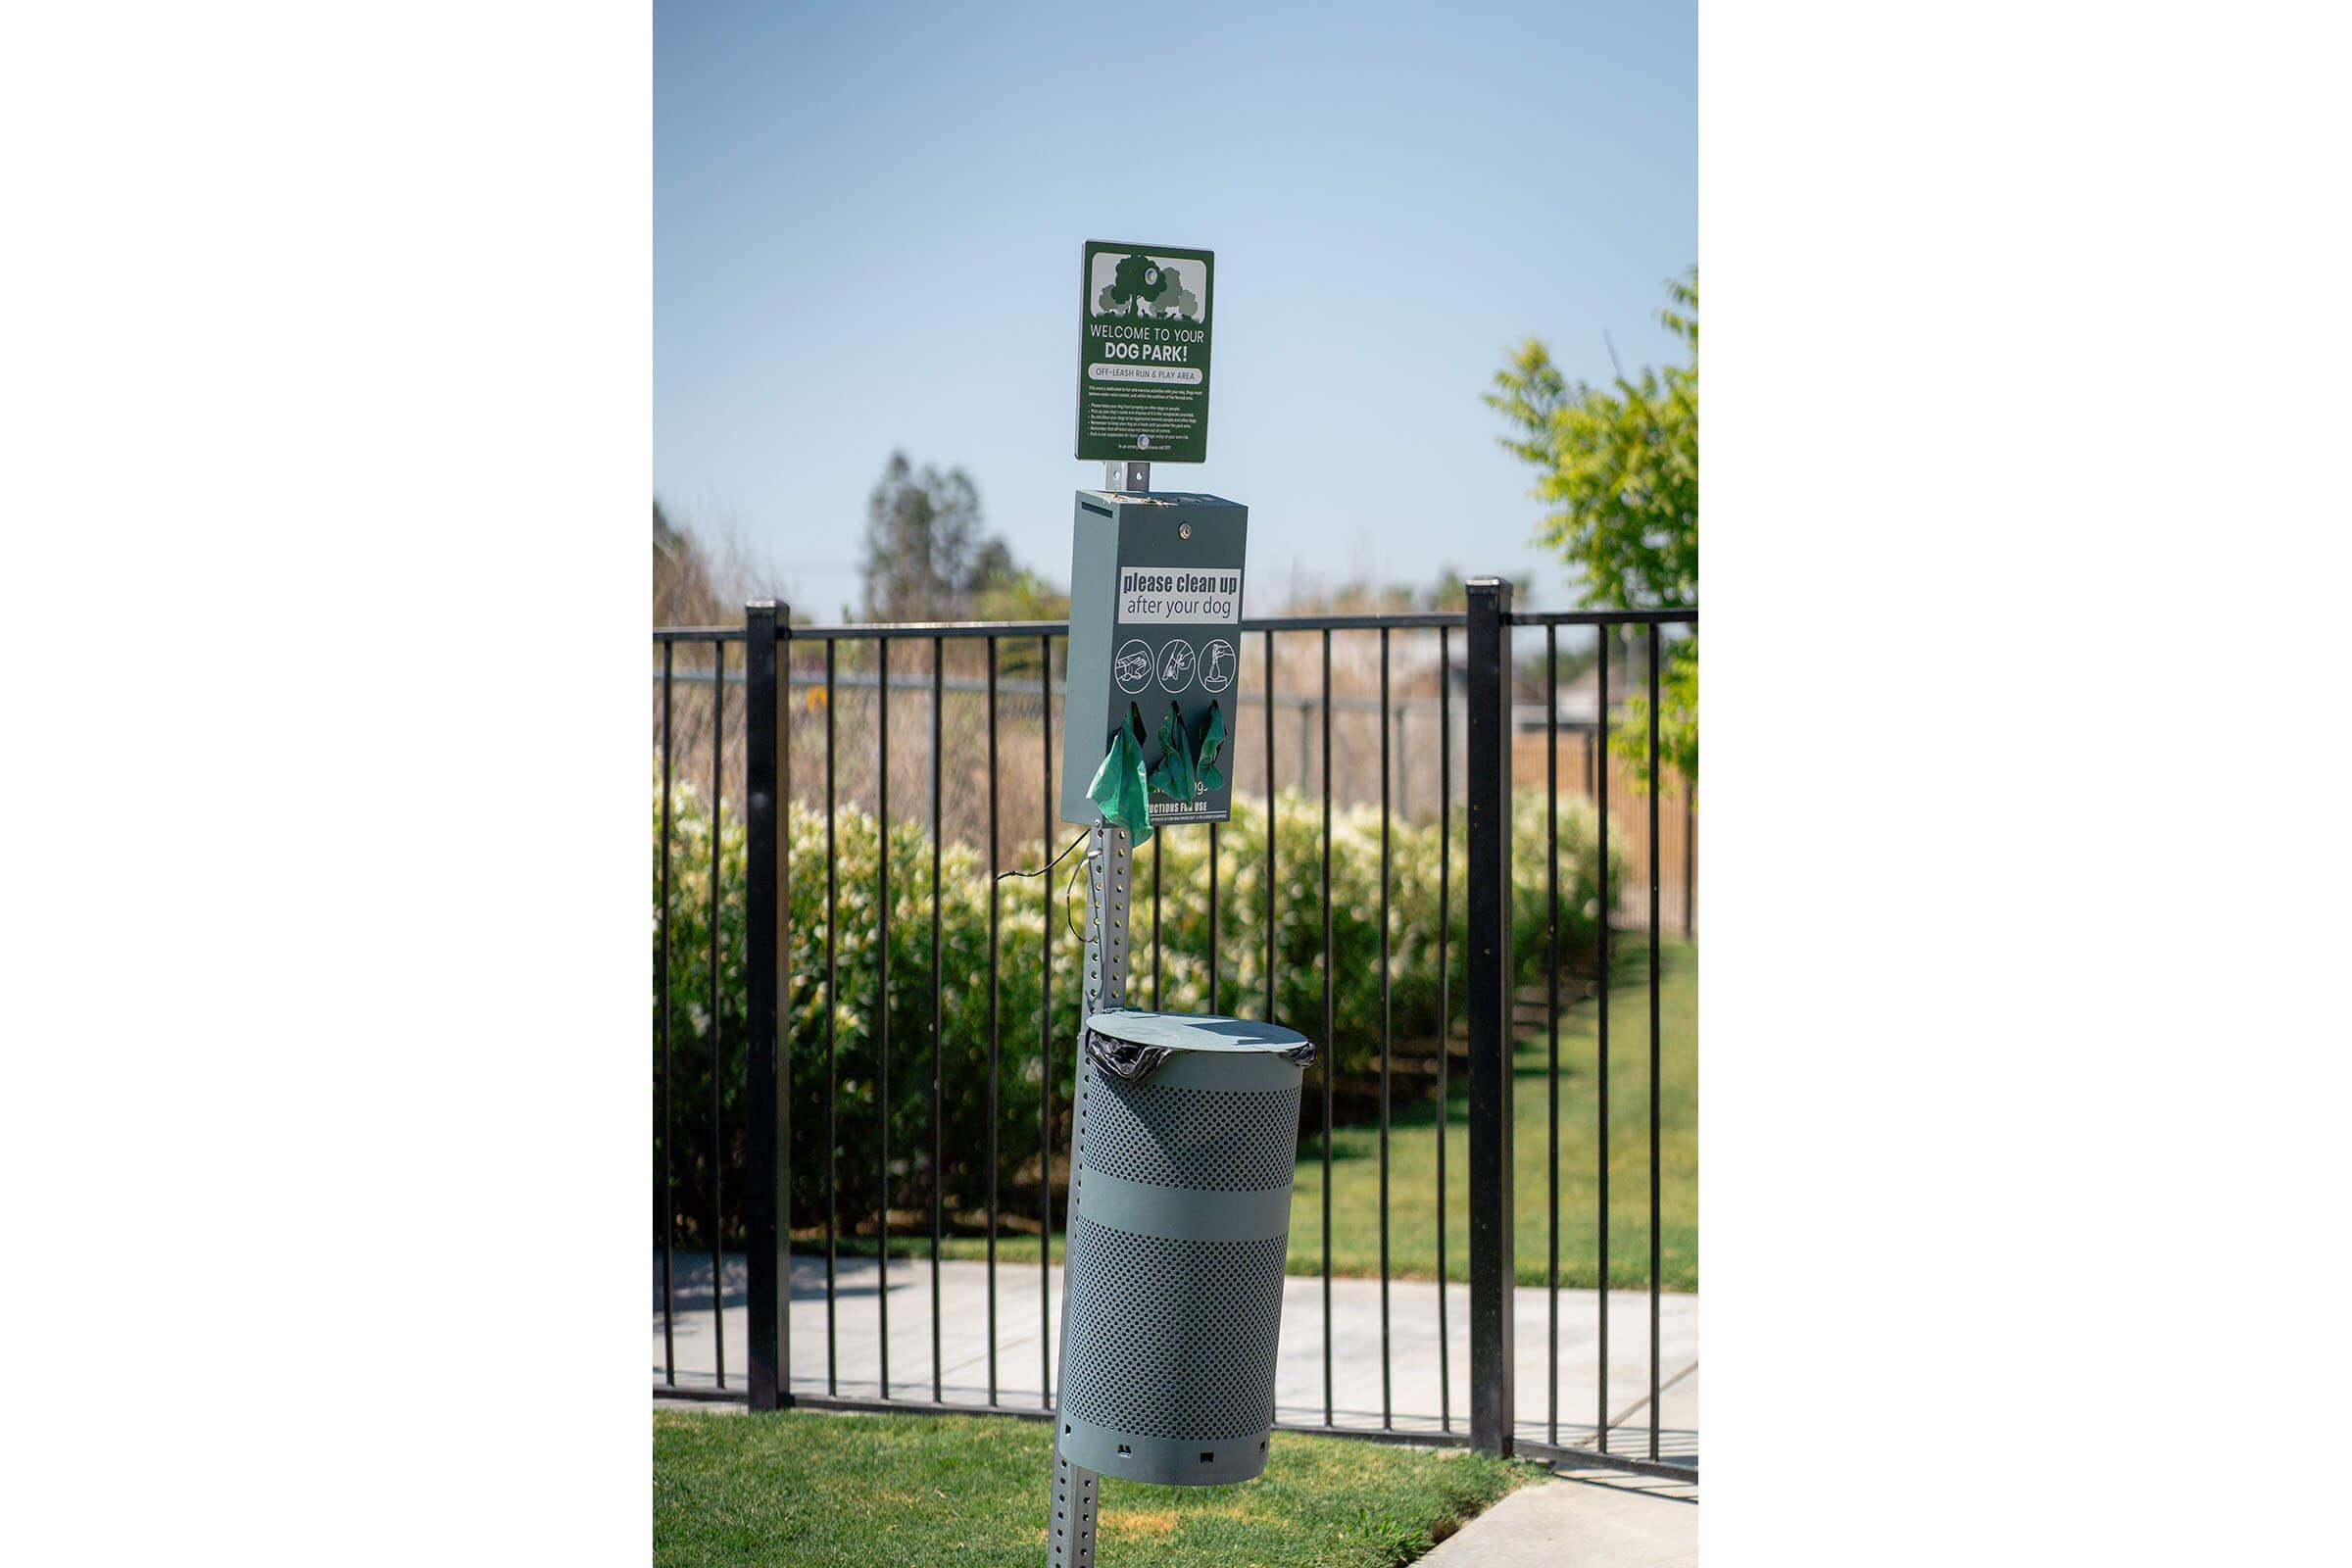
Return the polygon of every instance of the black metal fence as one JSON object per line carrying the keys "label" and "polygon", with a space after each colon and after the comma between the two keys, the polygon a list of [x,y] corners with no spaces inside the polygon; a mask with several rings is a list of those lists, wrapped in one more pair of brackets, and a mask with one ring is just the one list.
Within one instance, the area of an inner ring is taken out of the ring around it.
{"label": "black metal fence", "polygon": [[[1057,820],[1055,677],[1065,622],[795,626],[776,605],[751,605],[743,627],[657,629],[656,1102],[658,1392],[776,1407],[969,1410],[1043,1417],[1053,1408],[1054,1258],[1067,1107],[1054,1094],[1077,1023],[1075,982],[1054,973],[1069,941],[1051,858],[1074,831]],[[1301,1131],[1320,1163],[1321,1420],[1293,1400],[1284,1429],[1442,1443],[1688,1475],[1696,1433],[1664,1431],[1661,1415],[1660,793],[1643,796],[1647,955],[1647,1356],[1646,1438],[1629,1446],[1610,1398],[1610,977],[1613,928],[1629,902],[1611,878],[1609,767],[1585,768],[1597,797],[1598,920],[1582,956],[1564,950],[1561,843],[1559,645],[1562,628],[1592,628],[1601,698],[1586,753],[1611,739],[1612,645],[1638,647],[1647,691],[1647,776],[1661,779],[1657,726],[1662,636],[1696,625],[1696,612],[1515,612],[1506,583],[1474,579],[1465,612],[1254,618],[1257,770],[1268,803],[1250,865],[1261,931],[1243,954],[1222,928],[1244,876],[1213,825],[1162,829],[1152,842],[1152,966],[1136,968],[1157,1007],[1173,956],[1164,952],[1160,854],[1173,833],[1206,837],[1206,1000],[1212,1009],[1274,1016],[1327,1044]],[[1393,833],[1398,814],[1393,651],[1403,637],[1435,645],[1412,701],[1434,709],[1437,897],[1400,934],[1436,950],[1435,1102],[1435,1415],[1397,1409],[1392,1288]],[[1355,711],[1378,757],[1378,1055],[1365,1086],[1377,1131],[1379,1412],[1339,1399],[1333,1286],[1333,1151],[1344,1059],[1335,1035],[1334,718]],[[1597,1160],[1594,1419],[1563,1422],[1560,1401],[1562,979],[1593,999],[1598,1059],[1591,1084]],[[1545,1046],[1545,1395],[1541,1421],[1520,1415],[1515,1374],[1523,1307],[1514,1198],[1515,1054],[1529,1025]],[[1539,1001],[1523,985],[1529,929],[1514,907],[1514,699],[1528,633],[1544,638],[1545,798]],[[1452,1304],[1448,1129],[1457,1043],[1467,1076],[1467,1298]],[[986,876],[986,935],[943,940],[943,875],[953,839],[958,877]],[[927,1297],[929,1356],[892,1378],[892,1290]],[[893,833],[893,736],[921,758],[920,840]],[[1377,695],[1333,688],[1334,637],[1377,650]],[[1319,837],[1284,837],[1277,788],[1319,803]],[[1455,1421],[1454,1330],[1467,1305],[1467,1423]],[[1688,934],[1694,896],[1693,814],[1684,823],[1681,925]],[[1023,1366],[1032,1289],[1037,1385],[1013,1387],[1004,1332]],[[709,1338],[709,1368],[680,1376],[680,1325]],[[842,823],[876,859],[846,889]],[[892,692],[911,686],[929,734],[891,716]],[[1281,868],[1313,868],[1312,896],[1284,903]],[[944,716],[950,693],[977,710],[951,749]],[[1297,968],[1301,931],[1315,985],[1281,987],[1286,951]],[[977,1297],[949,1306],[948,1274],[977,1269]],[[728,1373],[728,1312],[743,1306],[739,1374]],[[977,1155],[945,1141],[977,1118],[986,1132]],[[893,844],[929,861],[892,869]],[[1025,1130],[1006,1126],[1005,1090],[1017,1101]]]}

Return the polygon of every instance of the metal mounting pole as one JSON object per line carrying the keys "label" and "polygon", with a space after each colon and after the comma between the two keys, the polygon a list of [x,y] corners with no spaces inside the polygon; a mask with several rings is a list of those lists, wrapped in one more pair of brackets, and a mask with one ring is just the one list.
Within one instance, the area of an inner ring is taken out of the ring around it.
{"label": "metal mounting pole", "polygon": [[1151,463],[1145,462],[1106,461],[1104,487],[1107,491],[1149,494],[1151,490]]}
{"label": "metal mounting pole", "polygon": [[[1082,1034],[1085,1020],[1100,1008],[1125,1006],[1130,861],[1130,839],[1124,826],[1100,821],[1089,831],[1086,973],[1080,1007]],[[1061,1453],[1056,1431],[1050,1568],[1094,1568],[1100,1487],[1097,1473],[1069,1462]],[[1087,1104],[1095,1068],[1081,1042],[1075,1052],[1068,1211],[1076,1210]],[[1070,1335],[1068,1295],[1065,1291],[1060,1340],[1062,1359],[1055,1386],[1066,1393]]]}
{"label": "metal mounting pole", "polygon": [[1095,1472],[1072,1464],[1059,1453],[1057,1444],[1054,1464],[1053,1536],[1049,1561],[1052,1568],[1094,1568],[1099,1505],[1099,1478]]}

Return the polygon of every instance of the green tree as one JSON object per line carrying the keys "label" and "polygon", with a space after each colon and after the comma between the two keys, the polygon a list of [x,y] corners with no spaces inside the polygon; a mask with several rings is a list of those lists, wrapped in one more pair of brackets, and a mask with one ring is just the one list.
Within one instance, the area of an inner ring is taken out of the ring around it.
{"label": "green tree", "polygon": [[[1063,620],[1070,614],[1069,594],[1032,569],[1012,564],[1008,558],[1002,569],[992,571],[981,583],[971,599],[971,618],[994,621]],[[1004,638],[999,645],[999,668],[1008,677],[1034,678],[1045,664],[1034,637]]]}
{"label": "green tree", "polygon": [[958,618],[984,572],[1003,569],[1010,564],[1002,547],[982,536],[980,503],[975,484],[962,469],[914,468],[903,452],[894,451],[869,499],[862,573],[864,617],[876,621],[914,621]]}
{"label": "green tree", "polygon": [[[1530,337],[1496,374],[1486,400],[1511,426],[1500,444],[1539,470],[1534,496],[1547,506],[1537,540],[1560,553],[1579,573],[1586,605],[1638,610],[1696,607],[1698,578],[1698,282],[1695,267],[1666,285],[1670,303],[1658,318],[1688,348],[1689,364],[1642,369],[1632,377],[1620,370],[1607,388],[1571,380],[1558,368],[1541,340]],[[1697,768],[1697,639],[1674,639],[1660,674],[1660,753],[1667,764],[1694,782]],[[1631,759],[1646,790],[1647,701],[1639,696],[1612,743],[1617,754]]]}
{"label": "green tree", "polygon": [[1068,593],[1030,568],[1009,565],[985,579],[973,597],[974,617],[985,620],[1061,620],[1069,616],[1070,603]]}
{"label": "green tree", "polygon": [[[915,468],[902,452],[894,452],[870,498],[862,571],[865,617],[877,621],[980,619],[985,620],[1064,619],[1068,613],[1068,596],[1034,570],[1020,565],[1002,537],[983,533],[981,507],[975,484],[962,469]],[[1017,648],[1008,650],[1005,668],[1035,668],[1035,656]]]}
{"label": "green tree", "polygon": [[1422,590],[1419,597],[1421,608],[1432,611],[1460,612],[1467,608],[1467,583],[1465,575],[1455,564],[1448,562],[1440,568],[1435,581]]}

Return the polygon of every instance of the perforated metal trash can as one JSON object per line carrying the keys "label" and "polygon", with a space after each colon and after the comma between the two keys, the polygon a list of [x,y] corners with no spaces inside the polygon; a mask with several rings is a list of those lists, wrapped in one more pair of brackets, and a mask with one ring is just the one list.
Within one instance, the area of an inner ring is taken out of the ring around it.
{"label": "perforated metal trash can", "polygon": [[1241,1019],[1108,1008],[1088,1018],[1079,1058],[1072,1191],[1067,1238],[1058,1443],[1066,1460],[1099,1473],[1158,1484],[1208,1485],[1249,1480],[1263,1472],[1274,1416],[1274,1388],[1301,1078],[1316,1049],[1296,1031]]}

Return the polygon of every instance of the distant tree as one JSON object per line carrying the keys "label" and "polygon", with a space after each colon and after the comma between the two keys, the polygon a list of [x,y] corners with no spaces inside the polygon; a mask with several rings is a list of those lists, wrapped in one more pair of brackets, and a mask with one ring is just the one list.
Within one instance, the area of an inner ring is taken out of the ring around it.
{"label": "distant tree", "polygon": [[869,499],[862,566],[864,617],[876,621],[958,619],[987,576],[1010,570],[1010,557],[1001,543],[982,538],[980,500],[972,480],[962,469],[913,468],[903,452],[894,452]]}
{"label": "distant tree", "polygon": [[716,624],[721,612],[708,556],[694,534],[670,520],[658,497],[653,500],[653,622],[656,626]]}
{"label": "distant tree", "polygon": [[[964,575],[966,585],[964,596],[967,600],[986,593],[992,586],[1018,575],[1021,569],[1014,561],[1009,548],[1000,536],[988,536],[973,551]],[[1013,618],[979,611],[976,618]]]}
{"label": "distant tree", "polygon": [[[740,624],[747,601],[771,598],[789,606],[791,598],[785,575],[764,553],[756,553],[731,531],[722,533],[717,553],[681,520],[671,516],[657,496],[653,502],[653,623],[658,626]],[[794,619],[805,622],[808,616],[796,611]]]}
{"label": "distant tree", "polygon": [[[971,618],[986,620],[1064,620],[1070,612],[1069,593],[1031,569],[1010,564],[1008,557],[1005,569],[991,575],[972,597]],[[1008,676],[1035,677],[1044,660],[1034,637],[1001,639],[998,649],[999,668]]]}
{"label": "distant tree", "polygon": [[986,620],[1059,620],[1068,617],[1070,606],[1069,594],[1032,569],[1007,565],[1004,569],[990,576],[975,593],[972,606],[974,618]]}
{"label": "distant tree", "polygon": [[[1068,593],[1018,563],[1002,537],[983,534],[981,506],[975,485],[962,469],[915,468],[902,452],[894,452],[870,498],[862,566],[864,618],[876,621],[936,620],[1060,620],[1069,614]],[[1010,638],[998,644],[999,668],[1004,674],[1035,677],[1041,662],[1032,639]],[[982,646],[976,643],[949,652],[950,663],[982,657]]]}
{"label": "distant tree", "polygon": [[[1696,268],[1666,285],[1670,301],[1658,318],[1688,348],[1689,364],[1626,375],[1621,370],[1607,389],[1568,380],[1541,341],[1530,337],[1496,375],[1486,400],[1513,428],[1500,443],[1540,471],[1534,495],[1549,505],[1537,536],[1578,568],[1587,605],[1627,609],[1689,608],[1698,603],[1698,292]],[[1697,771],[1697,639],[1676,638],[1660,675],[1660,751],[1662,760],[1691,781]],[[1636,696],[1612,747],[1630,760],[1646,789],[1647,703]]]}

